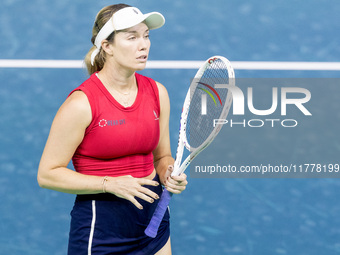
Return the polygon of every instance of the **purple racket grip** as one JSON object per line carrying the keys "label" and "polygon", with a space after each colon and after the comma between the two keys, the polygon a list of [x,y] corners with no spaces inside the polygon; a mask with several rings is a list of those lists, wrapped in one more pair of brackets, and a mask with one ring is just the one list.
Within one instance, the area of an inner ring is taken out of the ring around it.
{"label": "purple racket grip", "polygon": [[166,211],[172,196],[172,194],[168,190],[164,189],[162,193],[161,197],[153,215],[148,226],[144,231],[147,236],[154,238],[156,237],[158,230],[158,229]]}

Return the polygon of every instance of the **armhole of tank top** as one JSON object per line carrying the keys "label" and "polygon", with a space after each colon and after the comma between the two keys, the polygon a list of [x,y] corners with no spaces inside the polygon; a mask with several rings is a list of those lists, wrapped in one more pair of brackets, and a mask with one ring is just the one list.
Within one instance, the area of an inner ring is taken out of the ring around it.
{"label": "armhole of tank top", "polygon": [[91,110],[91,114],[92,118],[91,122],[88,127],[87,127],[85,131],[85,135],[89,133],[92,128],[94,124],[95,108],[94,103],[90,98],[92,97],[88,95],[89,91],[88,91],[82,87],[79,87],[75,89],[68,95],[68,97],[73,93],[76,91],[80,91],[84,93],[87,98],[88,101],[90,105]]}
{"label": "armhole of tank top", "polygon": [[154,80],[150,78],[148,78],[152,87],[156,100],[156,102],[158,109],[158,114],[160,114],[160,104],[159,91],[158,86],[155,80]]}

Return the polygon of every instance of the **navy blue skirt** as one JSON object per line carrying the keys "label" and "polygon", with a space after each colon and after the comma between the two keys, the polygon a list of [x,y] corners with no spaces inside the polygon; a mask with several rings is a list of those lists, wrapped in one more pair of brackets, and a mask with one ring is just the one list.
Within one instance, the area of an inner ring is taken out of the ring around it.
{"label": "navy blue skirt", "polygon": [[[170,236],[169,215],[168,209],[159,228],[156,238],[151,238],[145,235],[144,231],[148,224],[158,203],[158,200],[151,204],[138,198],[136,199],[143,205],[143,210],[138,209],[130,201],[123,199],[111,194],[105,193],[106,194],[86,195],[77,195],[76,200],[71,215],[71,221],[68,251],[68,255],[87,255],[92,254],[105,255],[114,254],[149,255],[154,254],[162,248],[167,242]],[[144,186],[161,196],[162,190],[162,185],[156,187],[152,186]],[[153,179],[159,181],[158,175]]]}

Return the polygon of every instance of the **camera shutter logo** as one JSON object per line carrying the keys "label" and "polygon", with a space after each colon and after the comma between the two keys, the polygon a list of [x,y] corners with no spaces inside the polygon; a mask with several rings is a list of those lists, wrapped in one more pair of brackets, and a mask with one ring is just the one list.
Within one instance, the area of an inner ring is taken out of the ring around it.
{"label": "camera shutter logo", "polygon": [[101,119],[98,124],[99,124],[100,127],[104,127],[107,126],[107,120],[103,119]]}

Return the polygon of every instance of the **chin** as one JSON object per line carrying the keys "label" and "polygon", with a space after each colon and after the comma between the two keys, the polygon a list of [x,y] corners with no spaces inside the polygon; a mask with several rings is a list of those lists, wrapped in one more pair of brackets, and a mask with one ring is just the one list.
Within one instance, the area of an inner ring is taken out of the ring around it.
{"label": "chin", "polygon": [[140,71],[145,69],[146,65],[146,63],[143,63],[136,65],[135,68],[136,71]]}

